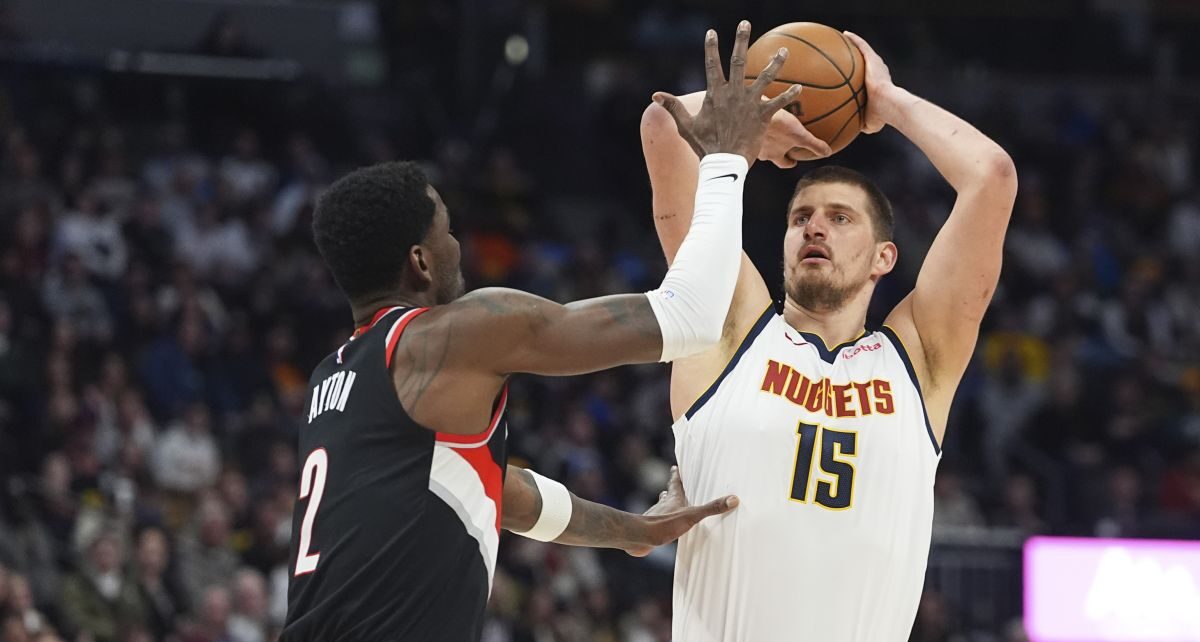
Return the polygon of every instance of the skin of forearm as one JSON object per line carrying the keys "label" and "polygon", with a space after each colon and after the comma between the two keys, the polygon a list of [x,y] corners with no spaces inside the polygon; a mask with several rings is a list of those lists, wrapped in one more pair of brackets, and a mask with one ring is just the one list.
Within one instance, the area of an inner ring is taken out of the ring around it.
{"label": "skin of forearm", "polygon": [[942,108],[899,87],[894,87],[882,102],[886,107],[880,110],[884,120],[917,146],[929,159],[951,186],[960,191],[988,180],[1001,168],[1011,162],[1002,148],[972,125]]}
{"label": "skin of forearm", "polygon": [[572,516],[565,531],[553,542],[560,544],[579,546],[609,548],[627,548],[634,544],[634,533],[638,516],[580,498],[572,494]]}
{"label": "skin of forearm", "polygon": [[[568,545],[613,548],[626,548],[633,544],[639,517],[610,507],[583,499],[571,494],[572,514],[566,529],[554,542]],[[542,500],[540,492],[529,470],[510,465],[505,485],[504,509],[502,517],[502,528],[517,533],[528,531],[535,525],[542,510]]]}

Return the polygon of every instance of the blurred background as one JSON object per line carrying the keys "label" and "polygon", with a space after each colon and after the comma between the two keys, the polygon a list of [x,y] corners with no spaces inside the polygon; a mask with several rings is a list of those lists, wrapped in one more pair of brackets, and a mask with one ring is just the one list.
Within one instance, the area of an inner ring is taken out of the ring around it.
{"label": "blurred background", "polygon": [[[817,5],[776,0],[379,0],[0,0],[0,642],[264,642],[276,638],[286,610],[288,536],[298,474],[295,442],[309,369],[350,335],[353,320],[310,241],[311,206],[324,185],[354,167],[390,159],[421,159],[451,210],[469,287],[506,284],[561,301],[655,287],[666,269],[653,230],[637,126],[651,92],[703,89],[702,36],[708,26],[729,35],[742,17],[760,33],[783,21],[812,20],[859,32],[882,54],[900,84],[960,114],[1002,144],[1018,163],[1021,189],[1009,232],[1002,280],[953,409],[936,487],[935,529],[924,596],[912,635],[914,641],[1022,641],[1022,545],[1031,534],[1200,540],[1200,131],[1200,4],[1187,0],[845,0]],[[512,460],[562,480],[581,497],[639,512],[654,502],[673,459],[665,366],[644,366],[561,380],[522,376],[512,385],[509,416]],[[489,642],[668,641],[673,548],[637,560],[618,552],[559,547],[505,536],[484,640]],[[954,195],[915,148],[891,131],[858,140],[832,161],[862,170],[878,182],[896,205],[900,264],[878,289],[870,321],[876,322],[907,292]],[[800,174],[758,164],[746,196],[746,244],[765,275],[779,274],[785,205]]]}

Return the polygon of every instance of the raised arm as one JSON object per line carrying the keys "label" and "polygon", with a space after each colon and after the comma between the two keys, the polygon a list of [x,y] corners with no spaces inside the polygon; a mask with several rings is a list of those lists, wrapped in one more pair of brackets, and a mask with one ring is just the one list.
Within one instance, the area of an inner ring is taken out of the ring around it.
{"label": "raised arm", "polygon": [[[570,493],[558,483],[543,478],[535,482],[535,473],[509,464],[504,486],[502,528],[518,534],[529,534],[538,524],[544,535],[535,538],[567,545],[621,549],[634,556],[644,556],[656,547],[675,540],[704,518],[725,513],[737,507],[737,497],[727,496],[700,506],[689,506],[676,468],[672,468],[668,489],[660,495],[659,502],[642,515],[636,515],[582,499]],[[558,502],[550,511],[555,514],[544,519],[557,520],[558,524],[539,523],[548,504]],[[554,495],[548,502],[543,499],[543,487]]]}
{"label": "raised arm", "polygon": [[[676,114],[698,114],[704,105],[706,92],[698,92],[650,105],[644,112],[640,127],[643,152],[651,184],[654,224],[668,264],[673,265],[680,247],[691,224],[695,203],[698,169],[697,157],[678,129]],[[679,416],[724,367],[740,339],[770,304],[770,294],[763,279],[747,255],[743,251],[739,258],[735,288],[728,314],[722,326],[721,341],[712,349],[685,360],[672,372],[671,403],[673,416]],[[787,156],[792,148],[801,147],[820,157],[829,154],[829,146],[808,132],[792,114],[781,110],[773,115],[762,143],[756,151],[759,160],[768,160],[785,169],[797,163]],[[739,25],[738,40],[735,44],[734,61],[744,61],[749,34],[749,23]]]}
{"label": "raised arm", "polygon": [[[867,63],[868,113],[865,131],[874,132],[889,124],[918,146],[957,193],[956,203],[924,259],[914,291],[900,303],[887,319],[911,348],[922,355],[924,363],[916,365],[927,395],[946,412],[953,392],[973,353],[981,321],[999,279],[1004,238],[1017,190],[1016,172],[1011,158],[999,145],[959,117],[894,85],[884,61],[859,36],[847,33],[863,53]],[[940,391],[950,391],[945,399],[938,399]]]}
{"label": "raised arm", "polygon": [[[642,148],[651,184],[654,222],[668,265],[672,263],[690,225],[695,194],[698,160],[686,141],[680,136],[674,118],[663,106],[654,101],[644,111],[640,125]],[[773,162],[777,167],[787,169],[797,166],[797,161],[788,154],[799,147],[817,157],[826,157],[832,152],[827,144],[806,130],[796,117],[785,109],[773,115],[758,153],[757,160]],[[695,92],[677,98],[680,106],[690,114],[698,113],[703,104],[706,92]]]}

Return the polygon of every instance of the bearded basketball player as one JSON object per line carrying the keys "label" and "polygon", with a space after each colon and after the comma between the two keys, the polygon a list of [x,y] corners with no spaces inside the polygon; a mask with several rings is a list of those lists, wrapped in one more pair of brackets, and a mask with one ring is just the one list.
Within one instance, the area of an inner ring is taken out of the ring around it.
{"label": "bearded basketball player", "polygon": [[[930,541],[934,478],[951,401],[976,344],[980,323],[999,279],[1003,240],[1017,190],[1015,167],[1003,149],[967,122],[895,85],[883,60],[859,36],[845,34],[867,58],[865,131],[871,134],[891,125],[921,150],[958,194],[952,210],[929,250],[914,289],[889,313],[882,328],[865,328],[868,306],[877,283],[897,264],[892,207],[877,187],[857,171],[826,166],[802,176],[787,207],[783,252],[784,302],[778,314],[763,278],[744,254],[720,345],[672,364],[671,396],[677,457],[687,496],[700,503],[736,491],[741,507],[723,519],[705,521],[681,538],[674,583],[673,639],[690,642],[897,641],[908,638],[921,594]],[[704,96],[667,97],[646,109],[640,131],[652,186],[655,225],[669,264],[677,261],[696,195],[697,161],[680,131],[700,105]],[[792,115],[776,115],[759,156],[790,168],[789,149],[808,135]]]}

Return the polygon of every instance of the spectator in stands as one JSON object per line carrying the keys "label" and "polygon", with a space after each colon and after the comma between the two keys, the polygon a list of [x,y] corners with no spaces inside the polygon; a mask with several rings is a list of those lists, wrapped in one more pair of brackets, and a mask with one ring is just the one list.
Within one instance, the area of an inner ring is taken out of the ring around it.
{"label": "spectator in stands", "polygon": [[20,619],[21,624],[26,634],[32,638],[36,638],[42,634],[54,631],[49,620],[35,606],[32,590],[27,579],[21,575],[12,575],[9,581],[9,594],[6,606],[3,599],[0,599],[0,612],[7,613]]}
{"label": "spectator in stands", "polygon": [[148,457],[153,453],[157,436],[157,430],[143,401],[141,393],[136,388],[126,388],[119,392],[114,411],[97,422],[94,446],[97,456],[104,465],[109,466],[115,465],[122,448],[133,447]]}
{"label": "spectator in stands", "polygon": [[230,628],[231,606],[231,598],[229,590],[223,586],[215,585],[207,588],[203,593],[198,612],[198,619],[192,627],[187,627],[183,632],[183,642],[244,642],[234,636]]}
{"label": "spectator in stands", "polygon": [[227,508],[219,497],[213,495],[204,500],[197,509],[194,527],[191,532],[181,536],[178,555],[180,584],[186,589],[189,603],[195,606],[203,604],[210,588],[226,585],[240,566],[238,557],[231,548],[230,535],[230,517]]}
{"label": "spectator in stands", "polygon": [[148,527],[138,535],[135,563],[135,577],[140,596],[145,607],[146,617],[145,622],[147,630],[155,640],[162,640],[174,629],[177,617],[184,612],[186,604],[176,584],[168,574],[170,558],[170,544],[166,535],[160,528]]}
{"label": "spectator in stands", "polygon": [[1102,537],[1137,537],[1145,535],[1144,521],[1145,517],[1145,493],[1141,476],[1135,467],[1124,465],[1111,470],[1107,483],[1107,496],[1102,505],[1101,513],[1094,523],[1091,535]]}
{"label": "spectator in stands", "polygon": [[238,132],[234,140],[232,153],[224,157],[220,162],[217,169],[218,180],[224,183],[230,191],[230,195],[235,203],[242,203],[266,197],[268,193],[275,185],[277,172],[274,167],[262,157],[257,133],[252,129],[246,128]]}
{"label": "spectator in stands", "polygon": [[120,220],[126,219],[138,189],[137,183],[129,176],[125,155],[120,149],[115,147],[105,152],[101,156],[97,173],[89,188],[101,205],[114,217]]}
{"label": "spectator in stands", "polygon": [[24,133],[18,131],[10,138],[4,164],[6,170],[0,180],[0,218],[9,218],[15,213],[26,208],[35,207],[44,212],[58,212],[61,208],[61,198],[57,189],[41,175],[42,157],[38,150],[25,139]]}
{"label": "spectator in stands", "polygon": [[268,642],[268,598],[265,580],[262,574],[252,568],[242,568],[234,576],[231,589],[233,597],[233,612],[229,619],[229,631],[232,638],[238,642]]}
{"label": "spectator in stands", "polygon": [[146,613],[136,582],[127,574],[120,538],[114,530],[102,530],[86,546],[85,558],[79,571],[65,578],[59,605],[70,634],[87,634],[97,642],[116,642],[124,628],[144,625]]}
{"label": "spectator in stands", "polygon": [[935,505],[933,523],[935,527],[984,527],[984,519],[977,501],[964,484],[959,468],[952,462],[943,461],[938,468],[934,493]]}
{"label": "spectator in stands", "polygon": [[55,242],[57,252],[76,256],[91,275],[111,282],[123,275],[126,267],[127,251],[119,220],[110,210],[102,212],[102,208],[112,207],[102,203],[98,195],[91,191],[86,191],[77,198],[76,207],[59,220]]}
{"label": "spectator in stands", "polygon": [[114,332],[112,316],[100,291],[90,281],[82,260],[75,254],[66,254],[58,270],[53,271],[47,279],[44,291],[44,305],[55,319],[66,322],[80,339],[103,343],[109,340]]}
{"label": "spectator in stands", "polygon": [[156,481],[160,487],[185,494],[193,494],[214,484],[221,470],[220,454],[211,432],[210,415],[206,405],[195,401],[187,409],[181,419],[166,430],[156,443],[154,455],[154,472]]}
{"label": "spectator in stands", "polygon": [[1021,473],[1009,475],[1003,487],[1002,504],[997,511],[992,523],[997,526],[1016,528],[1029,535],[1045,533],[1046,525],[1040,513],[1037,485],[1031,476]]}
{"label": "spectator in stands", "polygon": [[1122,284],[1120,298],[1106,303],[1101,311],[1101,316],[1105,337],[1110,347],[1126,358],[1137,358],[1147,351],[1152,350],[1160,354],[1169,354],[1174,344],[1174,331],[1169,310],[1157,294],[1156,282],[1162,267],[1155,261],[1145,258]]}

